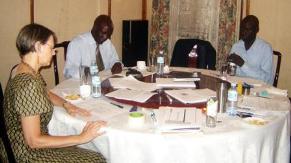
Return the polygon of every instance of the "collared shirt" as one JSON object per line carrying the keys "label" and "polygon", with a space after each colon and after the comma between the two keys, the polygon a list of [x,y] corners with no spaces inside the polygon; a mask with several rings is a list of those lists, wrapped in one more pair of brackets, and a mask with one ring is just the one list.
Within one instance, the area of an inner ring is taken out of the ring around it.
{"label": "collared shirt", "polygon": [[259,38],[256,38],[256,39],[252,45],[248,50],[245,49],[244,42],[243,40],[240,40],[232,46],[232,48],[230,54],[235,53],[241,57],[245,62],[243,66],[241,67],[238,66],[236,72],[238,76],[242,76],[249,77],[256,79],[261,80],[269,84],[273,84],[273,51],[271,45],[263,40]]}
{"label": "collared shirt", "polygon": [[[79,68],[81,65],[84,66],[90,66],[93,61],[96,61],[96,43],[91,33],[92,32],[87,32],[76,37],[72,40],[68,46],[66,62],[65,61],[64,71],[63,71],[65,78],[79,78]],[[111,69],[112,66],[117,62],[119,62],[119,58],[115,48],[111,41],[108,39],[102,43],[99,48],[102,58],[104,65],[105,70]]]}

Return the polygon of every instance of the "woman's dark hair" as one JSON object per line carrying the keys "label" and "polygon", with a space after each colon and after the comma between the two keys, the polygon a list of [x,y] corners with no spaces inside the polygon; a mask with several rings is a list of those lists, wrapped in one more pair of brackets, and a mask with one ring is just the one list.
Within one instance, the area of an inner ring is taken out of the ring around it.
{"label": "woman's dark hair", "polygon": [[38,24],[28,24],[21,29],[17,37],[16,42],[16,46],[18,50],[21,57],[30,52],[34,52],[35,50],[35,43],[38,41],[43,44],[45,44],[48,40],[50,36],[53,36],[54,40],[54,43],[56,43],[57,39],[54,32],[46,27],[43,26]]}
{"label": "woman's dark hair", "polygon": [[91,30],[92,35],[96,38],[98,37],[98,33],[101,31],[104,26],[108,26],[109,30],[109,34],[108,32],[109,37],[112,35],[113,31],[113,23],[111,19],[108,15],[100,15],[95,19],[94,24]]}

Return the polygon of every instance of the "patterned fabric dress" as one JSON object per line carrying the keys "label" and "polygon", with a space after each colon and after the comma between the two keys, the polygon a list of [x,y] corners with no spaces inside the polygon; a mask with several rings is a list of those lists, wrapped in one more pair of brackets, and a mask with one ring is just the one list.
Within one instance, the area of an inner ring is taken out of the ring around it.
{"label": "patterned fabric dress", "polygon": [[47,126],[51,118],[53,110],[53,106],[49,99],[45,86],[45,82],[40,74],[34,75],[22,73],[17,75],[8,82],[5,93],[4,106],[4,114],[8,132],[8,136],[11,142],[12,148],[15,156],[18,162],[61,162],[65,163],[70,162],[74,162],[78,163],[85,162],[92,162],[97,163],[106,162],[105,158],[101,154],[88,150],[75,147],[63,148],[57,148],[33,149],[28,146],[25,142],[21,125],[21,116],[29,116],[40,115],[40,120],[41,130],[42,134],[48,134],[48,130]]}

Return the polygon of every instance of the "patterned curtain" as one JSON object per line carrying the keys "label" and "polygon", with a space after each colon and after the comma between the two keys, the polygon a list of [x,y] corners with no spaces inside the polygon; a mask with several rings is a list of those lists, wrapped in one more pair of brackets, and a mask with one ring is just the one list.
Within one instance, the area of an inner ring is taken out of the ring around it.
{"label": "patterned curtain", "polygon": [[165,54],[168,54],[168,46],[169,26],[169,16],[170,0],[153,0],[152,7],[152,19],[151,32],[150,51],[150,56],[154,56],[157,55],[160,50],[163,50]]}
{"label": "patterned curtain", "polygon": [[237,23],[240,18],[239,13],[236,12],[239,10],[237,10],[239,6],[236,4],[241,4],[236,0],[220,0],[219,24],[218,38],[217,55],[217,62],[216,66],[219,70],[220,69],[222,64],[226,62],[226,59],[229,53],[233,43],[235,42],[237,37],[238,37],[238,28]]}
{"label": "patterned curtain", "polygon": [[[233,43],[236,41],[238,33],[238,28],[237,24],[240,17],[240,12],[238,12],[240,8],[240,4],[241,0],[220,0],[218,5],[219,7],[219,14],[217,15],[217,19],[212,19],[218,21],[218,26],[217,35],[211,40],[217,40],[213,43],[217,52],[217,62],[216,66],[219,70],[221,66],[224,63]],[[168,36],[173,35],[169,29],[170,19],[170,11],[171,7],[170,4],[170,0],[153,0],[152,18],[151,31],[150,52],[150,56],[158,54],[158,50],[163,50],[169,57],[169,51],[173,48],[171,44],[172,38],[175,38],[175,36],[171,36],[171,38]],[[175,20],[174,24],[180,21]],[[189,1],[191,4],[196,2]],[[210,28],[208,31],[213,32]],[[213,0],[208,2],[214,2]],[[197,4],[199,0],[196,1]],[[194,9],[197,10],[197,8]],[[179,19],[179,17],[176,18]],[[170,45],[170,47],[167,46]]]}

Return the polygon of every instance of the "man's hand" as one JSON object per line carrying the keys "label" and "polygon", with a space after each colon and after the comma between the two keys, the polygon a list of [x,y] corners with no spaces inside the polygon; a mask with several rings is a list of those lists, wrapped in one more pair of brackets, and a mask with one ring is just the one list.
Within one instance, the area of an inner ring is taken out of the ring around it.
{"label": "man's hand", "polygon": [[116,62],[111,69],[112,74],[117,74],[122,72],[122,64],[120,62]]}
{"label": "man's hand", "polygon": [[227,61],[230,62],[234,63],[239,66],[241,66],[239,67],[243,66],[244,62],[244,60],[238,55],[234,53],[232,53],[232,54],[228,56]]}

